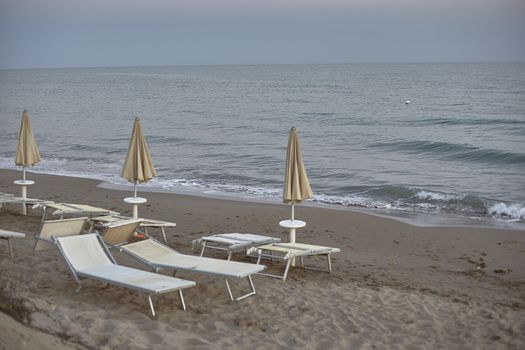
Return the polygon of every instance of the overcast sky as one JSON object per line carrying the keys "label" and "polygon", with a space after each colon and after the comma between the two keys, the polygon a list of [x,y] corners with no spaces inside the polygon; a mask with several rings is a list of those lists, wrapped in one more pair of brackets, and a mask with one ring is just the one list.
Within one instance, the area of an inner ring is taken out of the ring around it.
{"label": "overcast sky", "polygon": [[0,68],[123,66],[201,64],[341,63],[364,62],[475,62],[525,61],[525,0],[256,0],[0,0]]}

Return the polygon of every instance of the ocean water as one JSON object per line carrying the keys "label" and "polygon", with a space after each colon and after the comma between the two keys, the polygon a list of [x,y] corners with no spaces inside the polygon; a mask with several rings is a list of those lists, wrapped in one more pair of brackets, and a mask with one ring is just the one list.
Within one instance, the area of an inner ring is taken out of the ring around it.
{"label": "ocean water", "polygon": [[98,178],[114,184],[126,183],[119,176],[126,152],[134,118],[139,116],[159,176],[140,189],[157,189],[280,201],[289,128],[297,127],[305,164],[314,193],[311,204],[384,210],[394,213],[432,213],[504,221],[525,222],[525,64],[350,64],[342,65],[182,66],[164,67],[0,70],[0,168],[12,169],[22,110],[28,109],[43,160],[33,171]]}

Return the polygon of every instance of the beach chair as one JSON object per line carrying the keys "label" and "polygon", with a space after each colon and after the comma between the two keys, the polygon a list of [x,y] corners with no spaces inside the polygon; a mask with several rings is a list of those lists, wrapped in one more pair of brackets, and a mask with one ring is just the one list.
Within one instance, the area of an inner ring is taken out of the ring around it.
{"label": "beach chair", "polygon": [[[332,254],[340,252],[340,248],[333,248],[308,244],[292,243],[271,243],[273,244],[264,245],[257,247],[251,248],[246,252],[250,256],[258,257],[257,264],[260,264],[263,258],[272,259],[278,259],[286,262],[284,274],[281,275],[265,273],[261,273],[261,275],[282,279],[284,281],[287,277],[291,263],[293,258],[299,258],[302,268],[307,269],[325,271],[329,273],[332,273],[331,256]],[[309,256],[326,256],[328,265],[328,269],[323,269],[305,266],[303,258]]]}
{"label": "beach chair", "polygon": [[98,234],[92,233],[78,236],[60,237],[52,237],[58,249],[64,258],[69,268],[76,283],[78,284],[77,291],[81,289],[80,278],[84,278],[96,280],[101,282],[134,290],[146,294],[148,299],[151,313],[155,317],[155,311],[151,296],[158,295],[174,291],[178,291],[183,310],[187,310],[182,293],[183,289],[195,286],[195,282],[136,269],[116,264],[115,260]]}
{"label": "beach chair", "polygon": [[[148,236],[149,234],[149,229],[156,229],[160,230],[162,237],[164,243],[167,244],[167,240],[166,235],[165,228],[174,227],[176,226],[176,223],[158,220],[149,219],[141,218],[140,226]],[[102,226],[102,227],[118,223],[123,221],[127,221],[133,218],[117,215],[107,215],[103,216],[92,217],[90,220],[91,226],[89,231],[91,232],[95,226]]]}
{"label": "beach chair", "polygon": [[33,206],[46,202],[50,202],[41,199],[31,198],[25,198],[12,195],[14,194],[6,193],[2,193],[4,192],[0,193],[0,209],[2,209],[2,207],[6,207],[7,204],[21,204],[27,206]]}
{"label": "beach chair", "polygon": [[202,237],[196,240],[192,241],[192,245],[202,245],[200,256],[204,256],[205,250],[208,249],[221,251],[225,251],[228,255],[227,260],[230,260],[233,253],[241,252],[245,252],[250,248],[257,246],[273,243],[282,241],[280,240],[282,239],[273,237],[246,233],[225,233],[221,234],[214,234],[216,235]]}
{"label": "beach chair", "polygon": [[78,235],[82,233],[85,226],[86,226],[88,218],[86,217],[82,217],[80,218],[75,218],[56,220],[52,220],[44,221],[39,234],[35,236],[36,240],[33,250],[34,252],[48,249],[53,249],[53,243],[52,236],[58,237]]}
{"label": "beach chair", "polygon": [[60,215],[60,219],[63,219],[64,215],[118,215],[117,212],[102,208],[81,204],[61,203],[45,202],[41,202],[43,203],[38,203],[33,206],[33,209],[42,208],[43,210],[42,222],[45,221],[48,209],[52,209],[52,215]]}
{"label": "beach chair", "polygon": [[[103,239],[123,252],[149,266],[157,271],[164,269],[175,271],[184,271],[209,275],[224,278],[229,296],[232,301],[237,301],[256,294],[254,284],[251,276],[264,270],[265,266],[247,263],[222,260],[182,254],[152,238],[148,238],[134,243],[129,243],[136,229],[142,220],[138,219],[105,227],[101,232]],[[247,278],[251,291],[234,299],[229,283],[229,279],[243,279]]]}
{"label": "beach chair", "polygon": [[16,232],[3,230],[0,230],[0,239],[7,240],[9,252],[11,258],[14,258],[14,256],[11,243],[11,239],[16,238],[24,238],[26,235],[23,233]]}

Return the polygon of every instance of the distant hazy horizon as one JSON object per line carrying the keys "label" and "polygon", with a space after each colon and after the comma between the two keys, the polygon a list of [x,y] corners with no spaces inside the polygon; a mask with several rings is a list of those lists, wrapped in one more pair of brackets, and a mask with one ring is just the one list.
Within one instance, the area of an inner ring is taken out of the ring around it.
{"label": "distant hazy horizon", "polygon": [[345,0],[276,0],[258,1],[224,0],[93,0],[89,1],[71,0],[0,0],[0,69],[21,68],[118,67],[190,65],[315,64],[365,63],[520,62],[525,61],[525,0],[426,0]]}
{"label": "distant hazy horizon", "polygon": [[412,62],[408,61],[404,62],[325,62],[282,63],[247,63],[231,64],[227,63],[213,64],[183,64],[141,65],[114,65],[108,66],[104,65],[98,66],[65,66],[57,67],[53,66],[47,67],[20,67],[0,68],[0,70],[6,71],[13,70],[49,70],[72,69],[95,69],[130,68],[151,68],[174,67],[208,67],[249,66],[274,66],[313,65],[396,65],[441,65],[446,64],[457,65],[496,64],[507,64],[511,65],[516,64],[525,64],[525,60],[521,61],[478,61],[474,62],[466,61],[431,62]]}

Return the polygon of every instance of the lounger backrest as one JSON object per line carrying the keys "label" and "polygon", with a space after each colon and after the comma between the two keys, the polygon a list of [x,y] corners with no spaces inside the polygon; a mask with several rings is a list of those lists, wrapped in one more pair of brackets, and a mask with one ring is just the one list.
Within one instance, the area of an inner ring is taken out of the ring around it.
{"label": "lounger backrest", "polygon": [[77,271],[83,271],[92,268],[111,265],[113,264],[104,250],[96,234],[84,234],[86,235],[63,237],[55,238],[58,245],[62,253],[73,269]]}
{"label": "lounger backrest", "polygon": [[141,257],[148,260],[155,260],[155,258],[161,255],[166,254],[170,255],[179,254],[175,250],[171,249],[164,245],[152,239],[147,239],[145,240],[128,245],[124,246],[125,250],[132,252]]}
{"label": "lounger backrest", "polygon": [[120,222],[106,226],[105,228],[101,230],[101,234],[104,240],[108,243],[114,245],[124,244],[124,243],[128,242],[135,232],[137,228],[142,220],[140,219],[133,219]]}
{"label": "lounger backrest", "polygon": [[52,236],[57,237],[79,235],[82,231],[87,222],[88,218],[86,217],[81,218],[76,218],[44,221],[40,232],[38,236],[36,237],[37,239],[34,249],[34,251],[40,250],[51,249],[53,248],[52,244],[47,244],[52,242]]}

